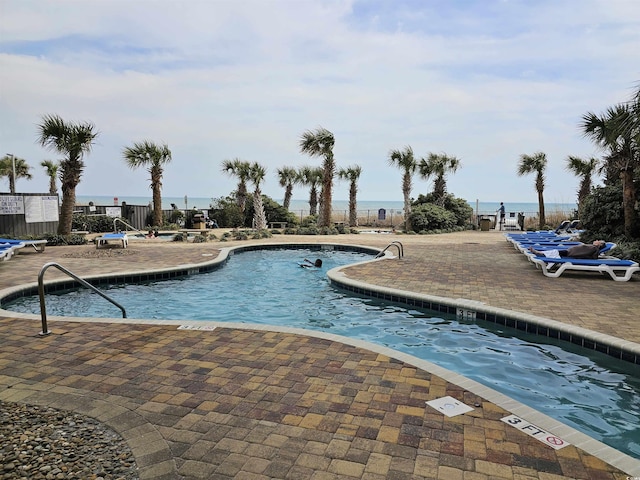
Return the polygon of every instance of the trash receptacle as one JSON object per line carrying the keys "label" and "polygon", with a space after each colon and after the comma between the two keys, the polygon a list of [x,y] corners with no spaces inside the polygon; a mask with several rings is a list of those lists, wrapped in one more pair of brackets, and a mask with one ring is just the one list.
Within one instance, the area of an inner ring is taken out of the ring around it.
{"label": "trash receptacle", "polygon": [[491,220],[488,218],[481,218],[480,223],[480,227],[481,231],[489,231],[491,226]]}

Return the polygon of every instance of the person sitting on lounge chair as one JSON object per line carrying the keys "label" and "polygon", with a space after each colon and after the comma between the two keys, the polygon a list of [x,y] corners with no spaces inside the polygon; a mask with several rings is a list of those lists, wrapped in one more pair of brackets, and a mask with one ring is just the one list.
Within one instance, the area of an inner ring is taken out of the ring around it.
{"label": "person sitting on lounge chair", "polygon": [[529,251],[538,256],[545,256],[551,258],[558,258],[567,257],[581,259],[597,259],[601,250],[606,246],[606,242],[603,240],[596,240],[590,244],[583,244],[569,246],[566,250],[555,249],[545,250],[537,250],[533,247],[529,247]]}

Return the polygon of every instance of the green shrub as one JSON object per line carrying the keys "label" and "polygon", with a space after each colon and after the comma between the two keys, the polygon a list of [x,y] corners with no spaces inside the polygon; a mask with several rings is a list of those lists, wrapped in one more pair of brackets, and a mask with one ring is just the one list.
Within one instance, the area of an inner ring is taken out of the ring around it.
{"label": "green shrub", "polygon": [[72,218],[72,230],[87,231],[91,233],[112,232],[114,229],[114,218],[106,215],[96,215],[88,216],[84,214],[74,214]]}
{"label": "green shrub", "polygon": [[418,231],[449,230],[454,228],[457,224],[457,219],[454,213],[446,210],[444,207],[429,203],[425,203],[414,207],[410,215],[410,220],[414,229]]}
{"label": "green shrub", "polygon": [[42,237],[47,240],[47,245],[53,246],[76,245],[85,245],[88,243],[86,237],[83,235],[78,235],[72,234],[67,236],[47,233]]}

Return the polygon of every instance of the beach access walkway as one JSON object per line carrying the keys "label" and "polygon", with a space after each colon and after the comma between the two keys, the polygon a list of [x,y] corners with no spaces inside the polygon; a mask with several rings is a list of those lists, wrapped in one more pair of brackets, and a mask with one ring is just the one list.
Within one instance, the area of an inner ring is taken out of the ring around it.
{"label": "beach access walkway", "polygon": [[[640,476],[640,461],[579,438],[583,448],[569,435],[569,445],[557,450],[501,420],[515,413],[538,427],[536,414],[514,402],[495,402],[465,386],[464,379],[435,372],[384,349],[315,332],[305,335],[278,329],[219,324],[215,330],[178,330],[179,322],[49,321],[53,334],[39,338],[40,319],[24,319],[6,312],[0,318],[0,400],[50,406],[91,416],[118,432],[129,443],[143,479],[370,479],[517,480],[608,479],[621,480]],[[499,232],[465,232],[428,236],[396,236],[371,234],[309,237],[282,236],[256,241],[191,244],[162,242],[131,243],[128,249],[96,249],[91,246],[48,247],[45,253],[22,255],[0,266],[0,289],[35,282],[43,263],[55,261],[81,276],[201,263],[214,257],[225,246],[264,242],[346,243],[384,247],[393,239],[403,242],[405,257],[347,267],[346,276],[368,284],[455,299],[475,300],[496,307],[547,318],[640,344],[640,280],[619,283],[598,275],[567,275],[557,279],[547,278],[511,247]],[[464,415],[447,417],[424,403],[447,395],[475,408]],[[46,279],[61,275],[52,269]],[[568,432],[560,424],[555,432]]]}

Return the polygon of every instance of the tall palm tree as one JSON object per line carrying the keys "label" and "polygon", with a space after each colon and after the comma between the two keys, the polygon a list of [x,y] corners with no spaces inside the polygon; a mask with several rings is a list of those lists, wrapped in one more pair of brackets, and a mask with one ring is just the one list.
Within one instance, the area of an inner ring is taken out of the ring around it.
{"label": "tall palm tree", "polygon": [[236,193],[236,203],[244,214],[246,204],[246,200],[248,195],[247,182],[249,180],[251,171],[251,164],[238,158],[231,160],[224,160],[222,164],[222,169],[228,176],[234,176],[238,178],[238,183]]}
{"label": "tall palm tree", "polygon": [[541,152],[537,152],[532,155],[521,154],[517,172],[519,176],[532,173],[536,173],[535,187],[538,195],[539,211],[539,226],[541,230],[546,223],[543,191],[544,193],[545,179],[544,175],[547,163],[546,153]]}
{"label": "tall palm tree", "polygon": [[581,179],[577,197],[578,202],[578,216],[580,217],[584,200],[590,193],[592,184],[592,176],[598,164],[598,159],[593,157],[587,160],[574,156],[568,156],[567,159],[566,169]]}
{"label": "tall palm tree", "polygon": [[306,166],[299,169],[300,183],[310,188],[309,199],[310,215],[317,215],[318,197],[318,185],[322,184],[323,173],[322,168],[317,168]]}
{"label": "tall palm tree", "polygon": [[279,185],[285,188],[285,193],[283,203],[283,207],[287,210],[289,209],[290,203],[292,197],[293,189],[294,185],[300,182],[300,177],[298,172],[295,168],[286,166],[281,168],[277,169],[277,173],[279,181]]}
{"label": "tall palm tree", "polygon": [[622,181],[624,223],[625,235],[632,239],[640,235],[640,226],[635,206],[637,201],[637,196],[634,181],[635,172],[640,166],[640,103],[640,99],[637,106],[632,102],[628,104],[620,104],[609,108],[603,115],[599,116],[591,112],[584,114],[580,126],[584,135],[590,139],[607,153],[604,159],[610,169],[618,173]]}
{"label": "tall palm tree", "polygon": [[89,153],[98,134],[93,124],[89,122],[77,123],[65,122],[59,115],[45,115],[38,127],[39,131],[38,141],[42,146],[61,154],[65,156],[59,163],[60,176],[62,192],[62,200],[58,230],[58,234],[67,236],[71,233],[73,214],[76,198],[75,190],[80,181],[84,167],[83,156]]}
{"label": "tall palm tree", "polygon": [[260,186],[266,175],[266,169],[257,162],[250,163],[249,178],[254,186],[253,198],[254,216],[253,220],[254,228],[258,230],[263,230],[267,228],[266,216],[264,208]]}
{"label": "tall palm tree", "polygon": [[[27,163],[24,159],[9,155],[5,155],[0,161],[0,177],[7,177],[9,181],[9,190],[11,194],[16,194],[16,179],[21,178],[32,179],[32,176],[29,171],[31,167]],[[15,178],[14,175],[14,168],[15,170]]]}
{"label": "tall palm tree", "polygon": [[455,173],[461,164],[460,160],[455,157],[451,157],[444,154],[439,154],[429,153],[428,158],[422,158],[417,167],[422,178],[427,179],[434,175],[434,188],[433,193],[436,204],[444,207],[444,202],[447,191],[446,184],[446,177],[448,173]]}
{"label": "tall palm tree", "polygon": [[350,184],[349,203],[349,227],[357,227],[357,202],[356,198],[357,192],[357,183],[362,171],[361,166],[355,165],[340,169],[338,172],[338,178],[349,180]]}
{"label": "tall palm tree", "polygon": [[327,227],[330,225],[332,213],[332,189],[336,166],[333,153],[333,149],[335,142],[334,135],[325,128],[319,127],[314,131],[307,130],[301,135],[300,146],[301,152],[313,156],[323,157],[323,164],[322,168],[323,172],[322,189],[320,200],[320,213],[318,223],[318,227]]}
{"label": "tall palm tree", "polygon": [[56,181],[59,168],[59,164],[50,160],[43,160],[40,165],[45,168],[47,175],[49,178],[49,195],[57,195],[58,191],[57,190],[57,186]]}
{"label": "tall palm tree", "polygon": [[132,147],[126,147],[123,151],[123,156],[125,161],[130,168],[135,169],[141,167],[145,167],[149,173],[150,177],[153,200],[153,222],[155,226],[160,226],[163,224],[161,191],[162,187],[162,180],[164,165],[172,160],[172,155],[170,149],[166,144],[158,145],[152,142],[145,140],[146,141],[134,143]]}
{"label": "tall palm tree", "polygon": [[404,206],[405,232],[411,231],[412,227],[410,219],[411,207],[411,203],[412,177],[416,170],[418,165],[411,147],[407,145],[404,150],[391,150],[389,153],[389,165],[396,166],[403,170],[402,185],[402,189],[404,201]]}

